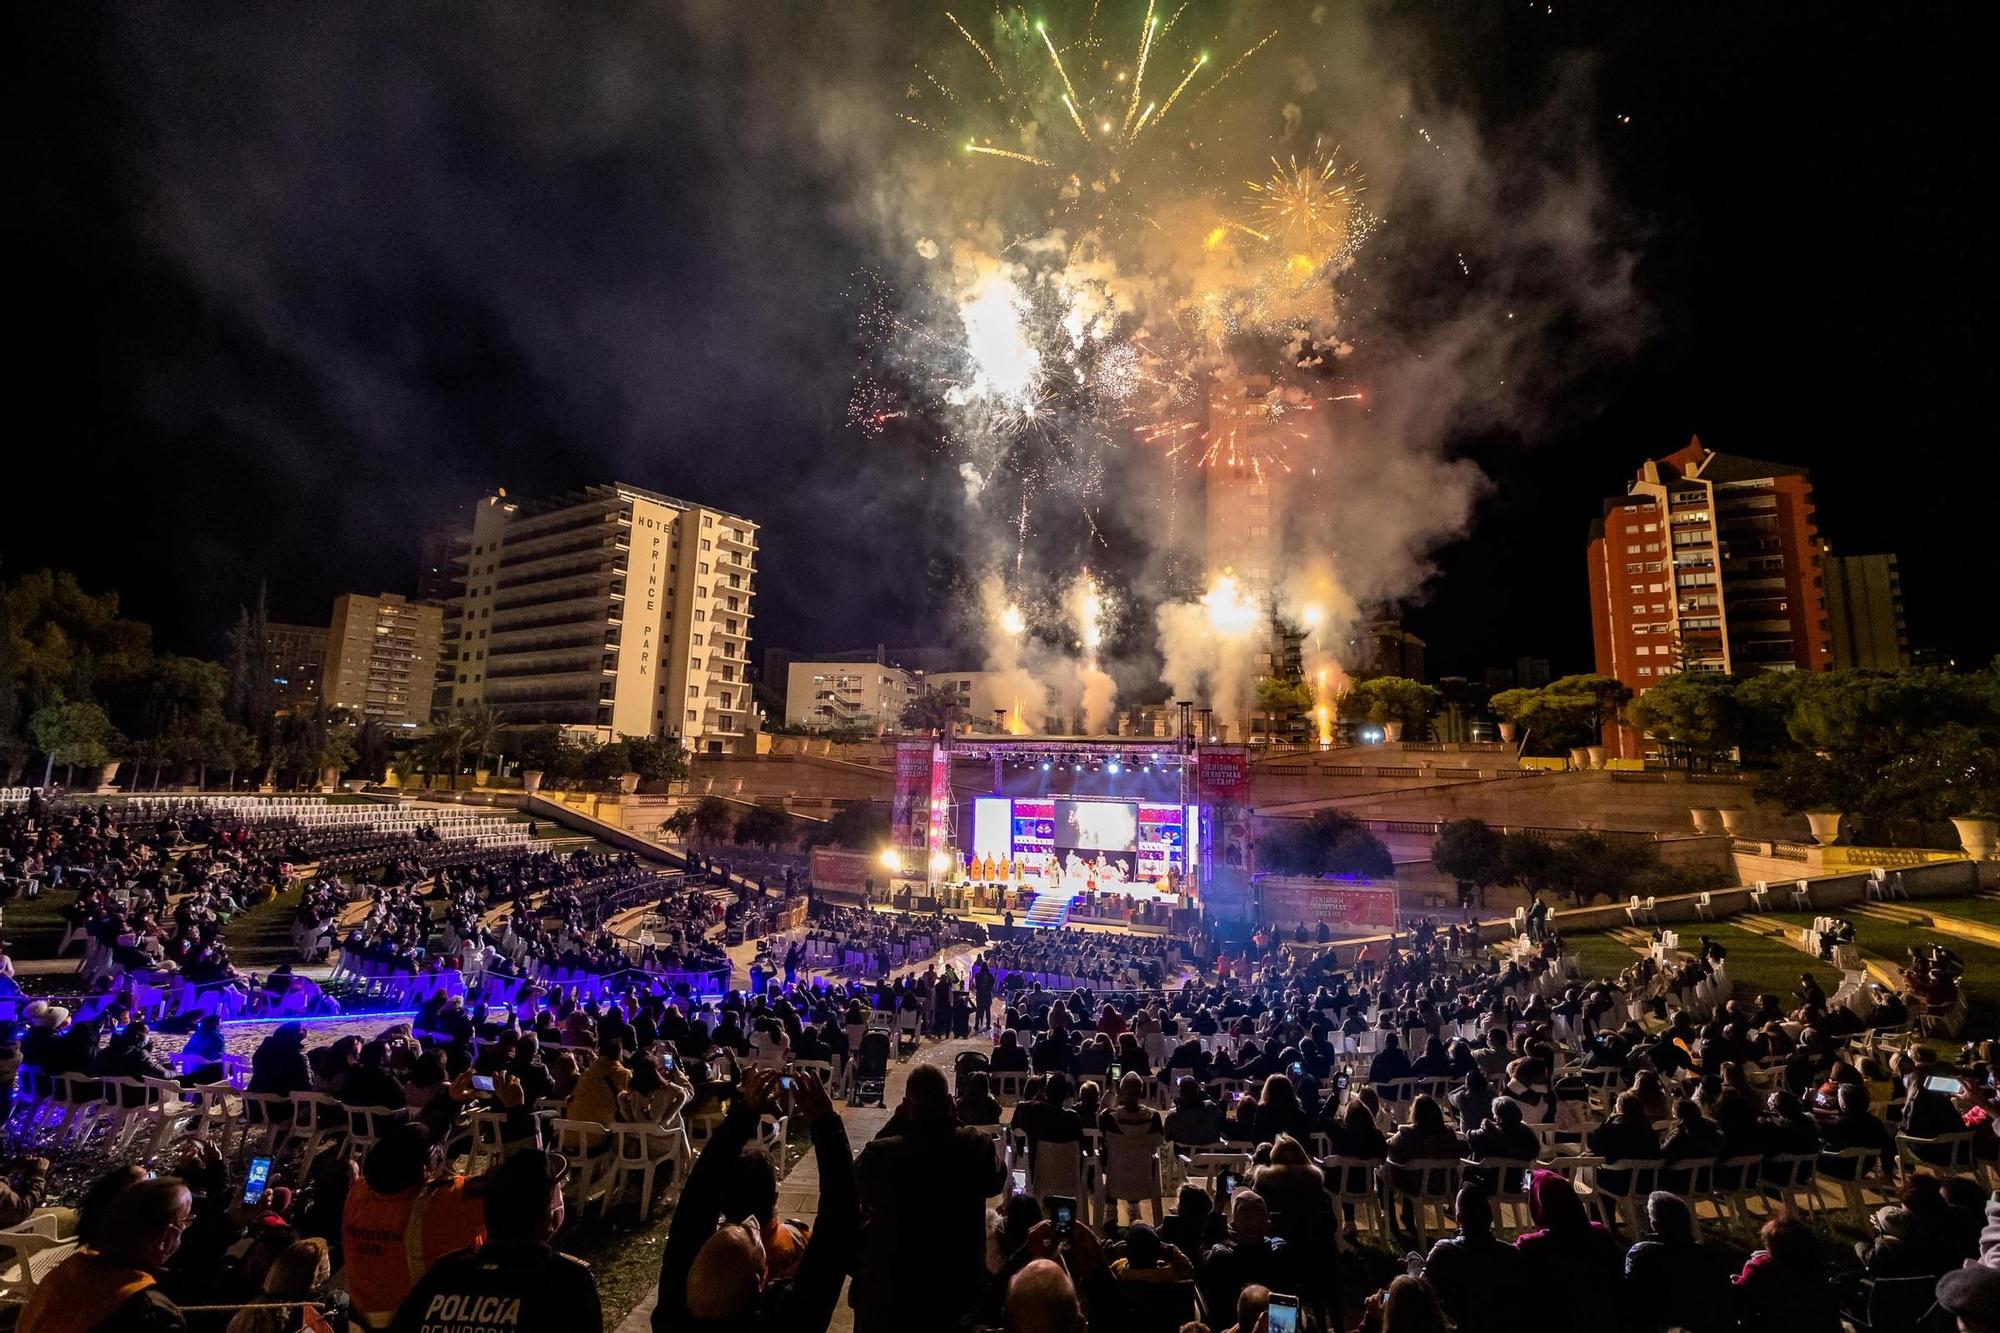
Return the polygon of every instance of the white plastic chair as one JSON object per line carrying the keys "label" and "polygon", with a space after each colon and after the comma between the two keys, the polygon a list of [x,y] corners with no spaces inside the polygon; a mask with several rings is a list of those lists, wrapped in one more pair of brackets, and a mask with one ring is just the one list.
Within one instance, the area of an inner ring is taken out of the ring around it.
{"label": "white plastic chair", "polygon": [[77,1239],[58,1239],[56,1216],[52,1213],[38,1213],[12,1228],[0,1229],[0,1301],[25,1303],[31,1299],[39,1283],[79,1247]]}
{"label": "white plastic chair", "polygon": [[662,1126],[650,1124],[614,1123],[609,1126],[614,1142],[608,1198],[622,1200],[627,1187],[636,1179],[638,1186],[636,1208],[641,1221],[650,1219],[653,1209],[653,1184],[655,1175],[662,1166],[671,1166],[683,1157],[674,1140],[678,1137],[684,1142],[685,1134],[675,1135]]}
{"label": "white plastic chair", "polygon": [[579,1215],[595,1201],[601,1208],[608,1204],[610,1193],[609,1181],[612,1156],[608,1148],[596,1146],[609,1143],[609,1130],[603,1124],[558,1118],[551,1126],[558,1140],[558,1150],[570,1163],[566,1192]]}

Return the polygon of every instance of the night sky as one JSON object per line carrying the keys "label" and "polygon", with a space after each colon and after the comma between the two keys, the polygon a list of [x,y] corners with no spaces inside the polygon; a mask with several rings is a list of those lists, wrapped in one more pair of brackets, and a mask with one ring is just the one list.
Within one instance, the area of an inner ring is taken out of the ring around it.
{"label": "night sky", "polygon": [[[682,6],[12,6],[17,103],[9,122],[15,421],[0,540],[7,572],[53,563],[118,592],[167,647],[214,656],[236,607],[268,580],[273,619],[323,623],[335,593],[410,588],[420,535],[496,485],[523,496],[614,478],[744,512],[765,524],[756,647],[935,642],[954,626],[948,460],[890,453],[846,426],[866,244],[847,208],[855,162],[815,146],[824,126],[788,81],[837,67],[849,86],[898,88],[912,57],[897,35],[936,20],[935,5],[849,6],[875,24],[834,41],[784,22],[820,7],[707,3]],[[1445,442],[1489,476],[1470,534],[1435,552],[1436,574],[1408,612],[1438,674],[1548,656],[1559,672],[1590,666],[1583,549],[1588,522],[1640,463],[1699,437],[1712,448],[1809,465],[1835,551],[1900,555],[1912,641],[1979,662],[2000,649],[1981,527],[1991,501],[1962,463],[1991,451],[1991,427],[1964,423],[1989,382],[1971,300],[1992,278],[1969,198],[1989,154],[1979,46],[1947,9],[1576,3],[1374,5],[1382,48],[1406,56],[1420,101],[1465,116],[1500,141],[1559,102],[1604,193],[1607,241],[1635,258],[1631,346],[1569,353],[1526,426],[1482,429]],[[1398,234],[1392,205],[1386,242],[1367,260],[1404,272],[1449,269],[1461,243],[1416,225]]]}

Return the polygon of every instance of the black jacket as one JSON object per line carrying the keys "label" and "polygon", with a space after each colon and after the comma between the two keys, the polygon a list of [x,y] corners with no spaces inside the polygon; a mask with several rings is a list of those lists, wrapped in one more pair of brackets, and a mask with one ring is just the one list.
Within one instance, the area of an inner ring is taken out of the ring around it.
{"label": "black jacket", "polygon": [[[863,1151],[854,1167],[863,1221],[860,1250],[851,1296],[858,1333],[908,1329],[916,1333],[950,1327],[974,1311],[986,1279],[986,1201],[1005,1184],[1006,1174],[990,1137],[978,1129],[947,1122],[912,1123],[893,1120]],[[819,1333],[824,1321],[806,1332]]]}
{"label": "black jacket", "polygon": [[596,1283],[588,1264],[543,1246],[490,1243],[445,1256],[416,1284],[400,1306],[391,1333],[478,1333],[489,1328],[599,1328],[603,1322]]}

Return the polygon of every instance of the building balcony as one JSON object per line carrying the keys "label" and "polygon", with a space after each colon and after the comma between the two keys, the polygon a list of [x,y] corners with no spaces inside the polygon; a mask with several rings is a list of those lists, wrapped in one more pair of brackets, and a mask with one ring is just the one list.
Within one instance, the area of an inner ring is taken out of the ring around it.
{"label": "building balcony", "polygon": [[586,596],[599,589],[605,589],[622,580],[623,572],[609,565],[582,573],[568,573],[544,579],[538,578],[521,580],[511,595],[503,593],[496,596],[493,607],[496,614],[506,610],[571,600]]}
{"label": "building balcony", "polygon": [[485,674],[487,681],[531,679],[554,680],[601,676],[596,661],[585,664],[572,666],[535,664],[521,665],[496,665],[489,663]]}
{"label": "building balcony", "polygon": [[715,531],[715,540],[718,546],[745,553],[752,553],[758,549],[753,532],[733,528],[719,524]]}
{"label": "building balcony", "polygon": [[581,577],[608,566],[615,567],[621,563],[623,553],[607,542],[599,541],[584,549],[568,550],[511,563],[503,561],[495,584],[496,590],[507,590],[535,583],[552,581],[569,576]]}
{"label": "building balcony", "polygon": [[493,652],[508,651],[553,651],[613,645],[606,643],[607,636],[600,621],[593,618],[581,625],[563,624],[542,627],[514,628],[491,631],[488,641]]}
{"label": "building balcony", "polygon": [[610,602],[611,593],[606,589],[544,599],[523,599],[515,603],[494,608],[492,633],[521,629],[542,628],[591,622],[601,625],[618,614]]}

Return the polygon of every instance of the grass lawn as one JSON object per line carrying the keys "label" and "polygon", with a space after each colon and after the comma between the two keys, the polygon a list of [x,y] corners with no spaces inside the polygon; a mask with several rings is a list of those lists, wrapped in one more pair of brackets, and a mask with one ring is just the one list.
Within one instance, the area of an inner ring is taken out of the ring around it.
{"label": "grass lawn", "polygon": [[1906,904],[1899,901],[1896,906],[1906,906],[1935,918],[1942,917],[1954,918],[1962,921],[2000,928],[2000,901],[1970,897],[1915,899]]}
{"label": "grass lawn", "polygon": [[[1968,1007],[1966,1036],[1983,1037],[2000,1033],[2000,995],[1993,990],[1993,979],[2000,978],[2000,950],[1929,929],[1905,926],[1888,921],[1858,915],[1846,918],[1854,923],[1855,941],[1866,954],[1891,966],[1891,971],[1901,968],[1911,947],[1937,943],[1959,956],[1964,962]],[[1772,915],[1795,929],[1811,924],[1813,914],[1788,913]],[[1951,900],[1953,905],[1974,900]]]}
{"label": "grass lawn", "polygon": [[4,928],[0,928],[0,939],[4,939],[9,955],[17,959],[38,959],[52,957],[66,926],[58,910],[74,901],[74,893],[64,890],[45,889],[37,899],[18,898],[0,907],[0,922],[4,922]]}
{"label": "grass lawn", "polygon": [[1727,970],[1739,999],[1748,1000],[1766,992],[1787,999],[1797,987],[1800,973],[1809,971],[1830,995],[1842,981],[1838,970],[1778,939],[1753,933],[1726,922],[1700,924],[1700,929],[1685,929],[1681,937],[1684,945],[1692,945],[1704,932],[1727,951]]}
{"label": "grass lawn", "polygon": [[1586,977],[1614,977],[1638,960],[1641,955],[1607,934],[1595,934],[1564,936],[1564,945],[1576,955],[1580,969]]}

